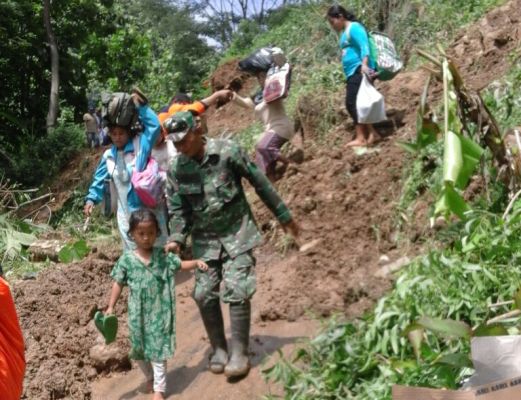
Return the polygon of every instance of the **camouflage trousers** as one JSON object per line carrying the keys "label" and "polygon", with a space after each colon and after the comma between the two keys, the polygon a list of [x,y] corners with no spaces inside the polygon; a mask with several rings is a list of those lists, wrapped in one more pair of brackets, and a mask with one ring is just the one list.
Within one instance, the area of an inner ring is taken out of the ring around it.
{"label": "camouflage trousers", "polygon": [[[196,282],[193,293],[193,298],[200,307],[204,306],[213,300],[221,298],[224,303],[239,303],[251,299],[256,290],[256,285],[255,266],[256,260],[251,250],[239,255],[234,258],[229,257],[223,248],[221,256],[218,260],[213,260],[207,261],[209,268],[206,272],[196,270],[195,275]],[[221,291],[221,282],[224,284]]]}

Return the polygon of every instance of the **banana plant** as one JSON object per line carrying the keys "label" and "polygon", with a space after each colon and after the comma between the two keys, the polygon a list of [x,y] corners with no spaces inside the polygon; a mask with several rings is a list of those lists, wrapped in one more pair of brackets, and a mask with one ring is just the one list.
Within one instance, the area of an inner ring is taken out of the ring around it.
{"label": "banana plant", "polygon": [[471,209],[458,191],[465,188],[477,165],[484,151],[477,143],[461,134],[463,130],[463,125],[458,115],[458,104],[448,60],[444,59],[442,63],[444,98],[444,149],[443,172],[443,190],[436,204],[434,215],[447,215],[452,213],[463,219],[465,212]]}

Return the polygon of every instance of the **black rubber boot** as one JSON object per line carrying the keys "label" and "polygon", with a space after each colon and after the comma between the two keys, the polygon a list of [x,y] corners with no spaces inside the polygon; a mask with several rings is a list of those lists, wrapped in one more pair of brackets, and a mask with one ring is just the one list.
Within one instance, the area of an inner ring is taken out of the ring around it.
{"label": "black rubber boot", "polygon": [[230,309],[231,331],[232,335],[231,344],[231,353],[229,361],[225,368],[224,372],[226,376],[231,378],[244,376],[248,374],[250,367],[248,352],[250,325],[251,305],[249,301],[246,301],[242,303],[234,303],[230,304]]}
{"label": "black rubber boot", "polygon": [[212,349],[212,353],[209,362],[209,367],[210,371],[216,374],[223,373],[225,366],[228,361],[227,345],[224,330],[224,324],[220,305],[218,300],[217,300],[209,302],[211,303],[199,307],[200,312]]}

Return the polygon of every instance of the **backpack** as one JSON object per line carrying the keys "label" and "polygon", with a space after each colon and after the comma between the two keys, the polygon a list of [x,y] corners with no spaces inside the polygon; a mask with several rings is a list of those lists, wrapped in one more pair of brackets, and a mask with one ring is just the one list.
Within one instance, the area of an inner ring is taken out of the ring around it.
{"label": "backpack", "polygon": [[114,93],[103,93],[101,98],[102,104],[102,120],[104,126],[115,125],[131,128],[135,126],[138,122],[138,116],[136,108],[132,99],[129,94],[121,92],[116,92]]}
{"label": "backpack", "polygon": [[[385,81],[390,80],[400,72],[403,67],[403,64],[393,42],[388,35],[380,32],[373,31],[368,32],[369,48],[369,57],[376,65],[376,78]],[[348,42],[350,42],[350,29],[346,31],[346,33]]]}
{"label": "backpack", "polygon": [[400,72],[403,67],[403,64],[393,42],[390,37],[383,33],[374,31],[369,33],[370,58],[375,62],[376,66],[377,78],[383,81],[390,80]]}
{"label": "backpack", "polygon": [[266,79],[264,86],[263,93],[263,98],[266,103],[269,103],[278,99],[287,97],[291,81],[291,68],[290,64],[286,63],[282,67],[275,66],[271,67],[267,74]]}

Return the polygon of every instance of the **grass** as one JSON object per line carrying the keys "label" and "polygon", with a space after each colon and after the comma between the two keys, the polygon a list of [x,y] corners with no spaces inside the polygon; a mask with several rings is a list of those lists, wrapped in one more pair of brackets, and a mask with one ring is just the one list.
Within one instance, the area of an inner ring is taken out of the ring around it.
{"label": "grass", "polygon": [[499,123],[501,129],[504,133],[508,129],[517,126],[521,126],[521,48],[513,52],[510,57],[512,65],[507,75],[501,79],[490,84],[486,90],[482,93],[485,103],[489,109],[496,118]]}

